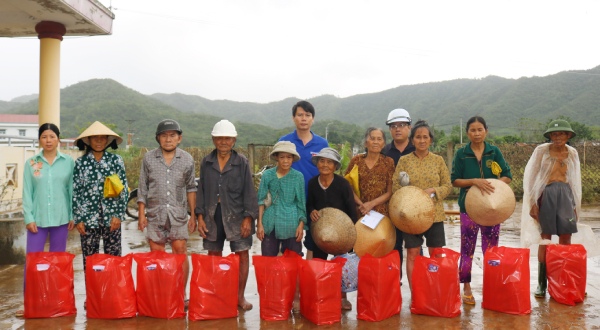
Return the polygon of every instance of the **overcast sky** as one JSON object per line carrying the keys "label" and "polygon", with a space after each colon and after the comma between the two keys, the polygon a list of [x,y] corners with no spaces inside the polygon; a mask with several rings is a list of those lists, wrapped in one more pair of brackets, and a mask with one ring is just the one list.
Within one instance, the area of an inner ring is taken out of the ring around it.
{"label": "overcast sky", "polygon": [[[211,99],[224,99],[267,103],[289,97],[308,98],[324,94],[332,94],[340,97],[380,91],[403,85],[463,78],[480,78],[490,75],[512,78],[550,75],[561,71],[588,69],[600,65],[600,1],[349,1],[340,1],[176,0],[111,0],[116,15],[112,36],[64,38],[61,51],[61,87],[94,78],[111,78],[142,93],[179,93],[199,95]],[[31,38],[0,38],[0,101],[39,91],[39,40]],[[101,0],[108,8],[110,0]]]}

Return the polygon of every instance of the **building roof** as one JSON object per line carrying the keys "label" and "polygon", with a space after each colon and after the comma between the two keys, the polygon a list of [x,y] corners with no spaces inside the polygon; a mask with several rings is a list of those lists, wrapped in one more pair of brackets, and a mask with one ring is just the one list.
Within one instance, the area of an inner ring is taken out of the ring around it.
{"label": "building roof", "polygon": [[38,124],[39,122],[39,116],[37,115],[25,115],[5,114],[0,114],[0,123],[23,123]]}
{"label": "building roof", "polygon": [[112,34],[112,26],[115,15],[97,0],[0,0],[0,37],[15,37],[38,36],[38,32],[35,29],[36,24],[42,21],[49,21],[64,24],[67,36],[80,35],[108,35]]}

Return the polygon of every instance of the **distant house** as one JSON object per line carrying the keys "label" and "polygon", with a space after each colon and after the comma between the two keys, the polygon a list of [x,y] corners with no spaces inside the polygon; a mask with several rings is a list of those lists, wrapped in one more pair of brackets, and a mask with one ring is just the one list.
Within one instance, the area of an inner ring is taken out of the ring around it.
{"label": "distant house", "polygon": [[38,135],[39,121],[39,115],[26,115],[4,114],[0,114],[0,146],[7,146],[9,143],[9,136],[11,146],[32,146],[32,139],[18,139],[19,136],[37,139]]}

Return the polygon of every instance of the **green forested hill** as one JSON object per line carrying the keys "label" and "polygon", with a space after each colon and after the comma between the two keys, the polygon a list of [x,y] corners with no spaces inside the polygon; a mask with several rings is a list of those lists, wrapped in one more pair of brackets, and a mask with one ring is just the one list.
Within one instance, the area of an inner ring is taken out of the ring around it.
{"label": "green forested hill", "polygon": [[[376,93],[357,95],[343,98],[327,95],[309,99],[317,111],[316,120],[334,119],[363,126],[368,125],[383,126],[389,110],[401,107],[407,109],[415,119],[422,118],[449,132],[453,124],[458,126],[461,116],[465,122],[470,117],[477,114],[484,116],[495,133],[508,134],[516,133],[516,121],[523,117],[529,117],[544,122],[549,118],[555,118],[559,115],[567,116],[576,121],[583,122],[589,125],[600,125],[600,66],[586,71],[562,72],[551,76],[513,79],[491,76],[481,79],[460,79],[448,81],[403,86]],[[204,113],[223,116],[233,120],[263,124],[278,128],[290,126],[291,108],[298,99],[292,98],[265,104],[220,100],[212,101],[198,96],[179,94],[154,94],[151,96],[183,111]]]}
{"label": "green forested hill", "polygon": [[[154,135],[156,126],[162,119],[170,118],[179,122],[184,132],[183,147],[194,146],[211,146],[210,134],[212,127],[222,118],[205,114],[185,113],[158,100],[142,94],[109,79],[93,79],[88,81],[69,86],[61,90],[61,130],[64,137],[76,137],[78,133],[78,127],[97,120],[115,123],[121,133],[127,133],[129,119],[136,120],[132,124],[135,145],[150,147],[156,146]],[[238,137],[238,145],[244,145],[251,142],[256,143],[269,143],[277,139],[275,129],[262,125],[257,124],[235,123],[239,132],[245,132]],[[38,114],[38,101],[36,99],[12,108],[7,112],[26,114]]]}
{"label": "green forested hill", "polygon": [[[325,127],[329,122],[329,141],[336,143],[345,141],[360,142],[366,126],[383,127],[389,110],[401,107],[407,109],[415,120],[420,118],[428,120],[437,130],[442,129],[449,133],[463,118],[463,124],[470,117],[477,114],[485,117],[494,135],[518,134],[517,121],[524,117],[542,123],[562,115],[584,124],[600,126],[600,67],[584,71],[564,72],[544,77],[509,79],[492,76],[481,79],[460,79],[448,81],[403,86],[376,93],[358,95],[342,98],[326,95],[308,99],[316,108],[316,121],[312,131],[325,137]],[[291,98],[265,104],[222,100],[209,100],[198,96],[179,94],[162,94],[144,95],[109,79],[94,79],[61,89],[61,125],[66,137],[77,137],[78,128],[89,122],[99,120],[116,124],[121,133],[126,133],[128,126],[127,120],[133,118],[134,144],[148,147],[155,146],[154,131],[157,123],[164,118],[171,118],[180,122],[184,130],[183,146],[210,146],[210,132],[214,124],[223,117],[235,123],[239,131],[238,146],[250,143],[272,143],[280,136],[293,130],[291,108],[299,99]],[[37,113],[38,102],[34,94],[14,99],[10,102],[0,101],[0,113]],[[527,129],[528,122],[520,127]]]}

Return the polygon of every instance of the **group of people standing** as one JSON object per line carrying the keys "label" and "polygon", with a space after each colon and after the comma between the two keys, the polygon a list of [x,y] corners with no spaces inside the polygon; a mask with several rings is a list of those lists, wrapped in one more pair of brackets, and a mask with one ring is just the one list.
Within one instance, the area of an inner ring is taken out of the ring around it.
{"label": "group of people standing", "polygon": [[[138,192],[139,217],[138,228],[144,230],[151,250],[164,250],[167,243],[171,245],[173,253],[186,254],[189,235],[197,230],[209,255],[221,256],[225,241],[229,241],[231,251],[240,257],[240,268],[238,305],[246,311],[253,307],[244,297],[249,268],[249,253],[254,233],[260,241],[263,256],[276,256],[287,249],[303,255],[302,240],[307,251],[306,259],[329,257],[314,243],[310,230],[311,223],[319,221],[319,210],[330,206],[345,212],[353,222],[372,211],[389,216],[388,201],[404,180],[430,194],[435,206],[435,223],[424,233],[413,235],[396,230],[396,249],[402,258],[404,244],[407,250],[406,273],[410,287],[415,259],[425,242],[430,252],[446,244],[443,222],[445,215],[442,202],[455,187],[460,188],[461,247],[460,280],[463,285],[463,303],[475,304],[470,284],[472,262],[479,230],[482,234],[482,251],[499,244],[500,226],[480,226],[471,220],[465,208],[465,197],[470,187],[476,186],[484,193],[493,194],[494,188],[488,179],[499,179],[509,184],[512,179],[511,170],[498,148],[484,141],[489,129],[485,120],[478,115],[467,120],[466,132],[470,141],[455,153],[451,173],[443,158],[428,151],[434,140],[434,130],[423,119],[414,123],[406,109],[397,109],[390,112],[386,122],[393,140],[388,143],[383,129],[369,127],[362,141],[365,151],[351,158],[345,174],[358,171],[359,185],[355,190],[344,177],[335,173],[341,166],[342,156],[322,138],[310,131],[315,119],[315,109],[308,101],[300,101],[291,108],[296,130],[280,139],[269,155],[278,165],[264,172],[259,188],[256,192],[248,159],[234,150],[237,132],[232,122],[223,119],[215,125],[211,134],[215,149],[201,161],[199,182],[195,182],[195,166],[193,157],[178,147],[184,133],[176,121],[168,119],[158,123],[156,139],[160,147],[144,154],[140,174]],[[50,234],[50,251],[65,251],[67,231],[76,227],[81,235],[84,271],[86,256],[98,253],[100,239],[104,240],[104,253],[121,256],[121,225],[128,198],[128,188],[123,161],[120,156],[107,152],[108,147],[116,148],[123,139],[97,121],[77,138],[78,146],[87,153],[76,161],[58,151],[59,131],[54,124],[42,124],[38,130],[42,152],[28,160],[24,175],[23,205],[28,232],[27,253],[42,251],[46,238]],[[561,244],[570,244],[570,234],[577,231],[576,219],[581,200],[581,187],[577,152],[565,143],[575,134],[566,121],[553,121],[545,136],[552,141],[537,147],[526,168],[524,182],[524,214],[540,223],[542,239],[559,234]],[[116,175],[124,187],[118,194],[108,198],[104,192],[106,178]],[[536,296],[545,296],[544,246],[540,245],[540,281]],[[184,262],[184,279],[187,284],[190,263]],[[343,294],[342,309],[353,308]],[[189,204],[191,215],[186,212]]]}

